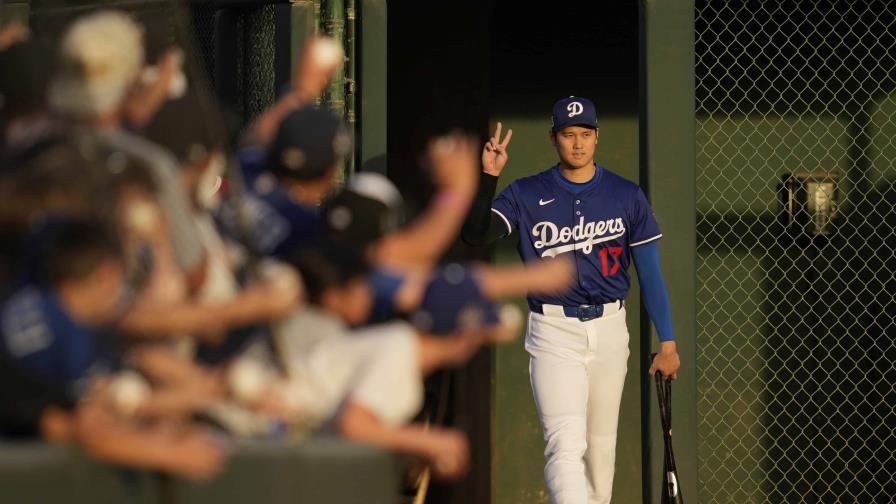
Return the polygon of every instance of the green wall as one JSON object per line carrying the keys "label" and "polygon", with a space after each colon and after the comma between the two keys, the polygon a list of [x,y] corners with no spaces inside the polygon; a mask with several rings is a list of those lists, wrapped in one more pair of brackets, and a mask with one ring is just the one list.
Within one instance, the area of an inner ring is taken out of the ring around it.
{"label": "green wall", "polygon": [[[776,285],[777,279],[770,277],[767,265],[775,261],[760,243],[766,242],[762,235],[771,232],[761,224],[771,222],[781,207],[775,191],[783,174],[799,169],[836,170],[850,178],[848,148],[852,140],[845,124],[833,116],[743,117],[701,117],[697,118],[697,204],[700,221],[712,214],[727,215],[729,224],[735,218],[743,222],[759,222],[746,227],[748,236],[725,239],[738,245],[708,241],[706,235],[698,235],[697,285],[698,415],[698,457],[703,468],[699,484],[700,502],[767,502],[767,485],[773,485],[765,471],[768,447],[776,441],[768,436],[765,414],[776,391],[769,389],[769,375],[776,373],[766,362],[774,348],[769,347],[768,304],[774,293],[768,291],[769,285]],[[874,134],[872,145],[892,145],[886,137]],[[726,227],[721,234],[736,233]]]}
{"label": "green wall", "polygon": [[698,211],[706,213],[750,213],[777,212],[778,206],[776,188],[783,174],[801,169],[826,171],[838,169],[844,174],[848,158],[846,146],[850,141],[846,124],[832,116],[810,117],[766,117],[737,116],[701,118],[697,120]]}
{"label": "green wall", "polygon": [[[517,341],[500,347],[496,350],[493,386],[493,504],[524,504],[549,502],[543,479],[544,447],[541,428],[535,408],[529,383],[528,361],[521,336]],[[631,354],[623,399],[617,450],[617,471],[614,486],[614,501],[626,503],[641,501],[641,465],[639,375],[639,310],[633,309],[628,312]],[[548,139],[549,122],[548,115],[551,99],[547,99],[548,110],[536,117],[505,112],[500,105],[496,107],[492,122],[492,131],[497,120],[514,131],[509,151],[510,160],[501,177],[499,190],[516,178],[533,174],[556,163],[557,157]],[[596,159],[600,164],[629,179],[638,180],[638,123],[636,115],[600,117],[601,129]],[[497,263],[519,263],[515,248],[515,235],[502,241],[496,252]],[[636,281],[629,299],[629,306],[640,306]],[[590,96],[601,113],[601,95]],[[527,312],[524,299],[518,299],[521,309]]]}
{"label": "green wall", "polygon": [[896,176],[896,166],[893,162],[896,157],[896,122],[894,118],[896,114],[896,91],[874,104],[871,114],[872,136],[870,157],[871,167],[868,176],[875,185],[883,183],[892,183]]}

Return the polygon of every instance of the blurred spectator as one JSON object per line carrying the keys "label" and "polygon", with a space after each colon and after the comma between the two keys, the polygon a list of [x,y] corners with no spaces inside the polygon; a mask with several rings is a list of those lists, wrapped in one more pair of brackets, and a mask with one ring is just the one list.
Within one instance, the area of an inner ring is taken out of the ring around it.
{"label": "blurred spectator", "polygon": [[[133,311],[126,320],[127,330],[145,334],[198,334],[205,343],[214,343],[235,337],[234,330],[268,322],[286,315],[297,305],[299,295],[297,281],[291,280],[290,271],[274,270],[279,278],[261,277],[254,271],[248,271],[238,254],[234,253],[218,232],[210,212],[217,208],[222,187],[225,163],[223,136],[210,121],[211,117],[194,94],[190,94],[164,105],[155,119],[147,126],[146,133],[149,139],[168,146],[178,161],[180,181],[190,198],[189,218],[193,223],[206,258],[204,274],[189,297],[163,297],[157,302]],[[223,348],[216,360],[236,351],[243,345],[237,340],[232,348]],[[238,332],[250,339],[256,333],[250,330]],[[156,247],[164,249],[164,242]]]}
{"label": "blurred spectator", "polygon": [[77,396],[82,392],[90,373],[107,372],[115,364],[100,361],[98,330],[115,319],[124,288],[124,264],[119,242],[102,223],[70,221],[49,222],[36,232],[46,235],[40,252],[43,277],[21,287],[7,299],[0,313],[0,326],[3,332],[2,351],[7,357],[53,385],[64,386]]}
{"label": "blurred spectator", "polygon": [[[16,435],[42,435],[51,441],[80,443],[92,454],[105,461],[139,467],[167,470],[189,477],[203,478],[214,474],[224,461],[224,452],[207,435],[189,428],[163,431],[145,428],[120,415],[122,402],[130,400],[116,395],[116,389],[103,386],[122,364],[118,354],[104,335],[119,313],[124,286],[124,265],[120,243],[112,230],[99,221],[51,220],[36,232],[42,235],[39,249],[42,274],[10,295],[0,310],[0,352],[4,375],[16,376],[20,380],[5,383],[26,387],[16,392],[4,391],[15,410],[3,412],[1,431]],[[155,413],[164,415],[192,409],[192,404],[162,396],[148,399],[145,408],[155,408]]]}
{"label": "blurred spectator", "polygon": [[[3,243],[0,274],[0,433],[78,443],[99,460],[204,479],[215,475],[226,461],[226,446],[197,427],[197,419],[215,424],[234,436],[279,436],[284,423],[295,430],[336,430],[345,437],[423,458],[444,479],[462,477],[469,463],[468,442],[461,430],[411,423],[423,403],[423,378],[439,368],[463,364],[483,345],[511,340],[518,334],[522,316],[498,301],[527,291],[548,292],[568,286],[572,265],[560,259],[530,267],[496,268],[483,265],[435,265],[457,237],[479,181],[478,143],[459,132],[431,139],[422,162],[438,191],[417,220],[403,226],[401,194],[383,175],[356,173],[338,193],[342,160],[351,150],[351,133],[341,117],[312,105],[345,59],[338,42],[321,36],[308,41],[291,87],[247,129],[239,155],[240,169],[227,170],[230,156],[221,120],[185,82],[180,51],[172,47],[153,65],[145,64],[143,27],[121,11],[98,11],[79,17],[62,35],[57,68],[50,79],[43,48],[13,34],[0,36],[0,70],[21,73],[23,79],[0,86],[6,148],[0,167],[0,237]],[[192,343],[186,354],[174,353],[170,338]],[[51,111],[61,117],[65,130],[49,119]],[[311,306],[300,306],[301,288]]]}
{"label": "blurred spectator", "polygon": [[394,270],[427,269],[436,263],[451,243],[456,239],[472,199],[477,184],[478,156],[478,144],[473,138],[457,133],[435,138],[429,143],[423,167],[431,173],[438,192],[426,210],[407,227],[398,230],[396,214],[401,206],[401,197],[394,185],[382,175],[370,173],[359,173],[349,180],[345,189],[328,202],[326,220],[327,235],[334,239],[361,247],[373,264]]}
{"label": "blurred spectator", "polygon": [[509,295],[530,288],[537,290],[562,289],[569,281],[572,266],[566,261],[557,261],[532,270],[516,269],[483,275],[491,285],[486,290],[480,287],[478,276],[459,266],[448,267],[433,278],[419,299],[422,303],[415,318],[416,327],[399,321],[353,329],[367,320],[373,301],[368,278],[369,269],[358,252],[337,243],[322,241],[300,249],[290,259],[300,271],[312,308],[300,310],[276,326],[276,350],[286,369],[289,385],[282,393],[287,394],[314,425],[330,420],[348,438],[423,457],[431,463],[437,475],[451,479],[462,474],[467,464],[467,443],[459,431],[407,423],[416,415],[422,403],[422,379],[441,367],[463,364],[481,345],[513,339],[517,335],[522,321],[519,313],[508,313],[486,297],[486,291]]}
{"label": "blurred spectator", "polygon": [[62,387],[48,383],[25,371],[4,357],[0,357],[0,436],[19,438],[41,437],[50,442],[65,444],[73,443],[82,446],[88,454],[104,462],[136,468],[164,471],[189,479],[206,480],[217,474],[226,462],[227,449],[222,441],[194,428],[179,429],[146,427],[116,416],[106,407],[105,402],[96,398],[102,392],[97,392],[79,402]]}
{"label": "blurred spectator", "polygon": [[363,321],[371,304],[370,294],[365,277],[367,269],[360,257],[349,249],[322,242],[315,246],[304,248],[292,258],[301,273],[311,302],[317,307],[299,311],[276,327],[277,347],[291,381],[287,392],[298,404],[298,409],[311,417],[318,426],[325,421],[332,421],[339,431],[348,438],[423,457],[432,463],[439,475],[449,478],[459,477],[465,471],[468,460],[467,441],[460,431],[432,426],[429,430],[420,425],[404,425],[415,416],[422,403],[422,379],[424,375],[456,358],[457,350],[468,346],[461,340],[452,348],[442,345],[424,349],[422,341],[411,326],[400,321],[350,332],[349,327]]}
{"label": "blurred spectator", "polygon": [[267,256],[282,257],[301,243],[315,239],[321,228],[317,206],[337,185],[337,169],[351,147],[351,139],[342,119],[328,111],[308,106],[292,112],[284,118],[277,131],[276,137],[267,151],[242,151],[241,156],[242,169],[248,186],[253,192],[241,202],[242,208],[229,204],[223,206],[220,213],[221,221],[231,236],[239,238],[244,234],[240,226],[240,211],[245,212],[248,221],[249,245],[257,252]]}
{"label": "blurred spectator", "polygon": [[14,149],[26,147],[56,127],[55,121],[48,114],[46,103],[46,95],[52,70],[48,62],[52,60],[52,50],[43,43],[29,38],[26,33],[19,39],[11,40],[7,47],[0,49],[0,75],[6,76],[0,82],[0,127],[2,131],[0,138],[0,149]]}
{"label": "blurred spectator", "polygon": [[[65,415],[74,409],[76,402],[74,395],[68,391],[64,385],[54,385],[33,375],[4,355],[0,355],[0,437],[11,438],[34,438],[41,437],[54,438],[58,436],[58,432],[54,431],[54,419]],[[61,437],[67,437],[66,432]]]}
{"label": "blurred spectator", "polygon": [[254,148],[264,150],[273,142],[279,128],[285,117],[297,110],[308,105],[321,95],[332,78],[344,63],[345,59],[341,44],[332,38],[318,35],[307,41],[295,69],[292,81],[292,87],[282,94],[276,102],[256,118],[247,130],[242,141],[244,147]]}
{"label": "blurred spectator", "polygon": [[369,279],[374,292],[374,303],[369,322],[383,321],[397,315],[408,314],[420,304],[425,284],[429,281],[430,269],[457,237],[475,188],[478,169],[478,149],[474,140],[459,133],[436,138],[428,145],[427,166],[440,186],[439,191],[427,209],[407,227],[399,227],[402,200],[397,188],[383,175],[372,173],[360,173],[352,176],[345,188],[325,203],[325,234],[330,239],[362,251],[374,267]]}
{"label": "blurred spectator", "polygon": [[[142,91],[138,79],[144,67],[143,31],[140,26],[124,13],[113,11],[99,11],[79,18],[64,33],[61,44],[59,68],[50,86],[49,95],[50,104],[55,111],[76,122],[94,128],[108,147],[138,158],[149,168],[159,202],[168,222],[168,231],[178,265],[187,275],[190,283],[197,282],[203,273],[204,255],[189,213],[188,201],[177,179],[176,163],[169,153],[152,143],[123,131],[123,121],[132,101],[151,100],[154,104],[145,108],[153,113],[161,105]],[[151,114],[147,113],[141,116],[141,121],[149,121]]]}
{"label": "blurred spectator", "polygon": [[168,98],[182,95],[186,90],[186,81],[182,72],[183,54],[178,48],[172,48],[160,56],[158,66],[145,66],[144,28],[122,11],[99,11],[79,18],[68,28],[62,39],[58,72],[49,90],[49,101],[54,110],[70,118],[101,128],[118,128],[122,126],[139,131],[152,117]]}
{"label": "blurred spectator", "polygon": [[331,193],[338,183],[338,171],[344,157],[351,149],[350,131],[341,118],[326,110],[317,109],[311,104],[324,90],[344,60],[341,45],[330,37],[316,36],[307,42],[297,65],[291,88],[285,91],[275,103],[260,114],[246,130],[239,153],[240,165],[249,193],[237,201],[231,201],[222,206],[219,217],[227,233],[242,242],[254,253],[268,256],[281,257],[301,242],[316,238],[321,228],[317,208],[322,199]]}
{"label": "blurred spectator", "polygon": [[109,125],[120,126],[122,107],[144,64],[143,28],[122,11],[99,11],[78,18],[68,27],[62,38],[58,71],[50,88],[49,100],[54,109],[65,116],[101,127]]}
{"label": "blurred spectator", "polygon": [[0,294],[15,286],[30,280],[38,267],[42,267],[36,239],[41,236],[33,232],[50,217],[63,217],[111,221],[115,206],[115,197],[109,186],[104,166],[96,161],[97,144],[87,135],[64,136],[55,134],[13,152],[7,152],[0,163],[0,229],[2,248],[0,254]]}

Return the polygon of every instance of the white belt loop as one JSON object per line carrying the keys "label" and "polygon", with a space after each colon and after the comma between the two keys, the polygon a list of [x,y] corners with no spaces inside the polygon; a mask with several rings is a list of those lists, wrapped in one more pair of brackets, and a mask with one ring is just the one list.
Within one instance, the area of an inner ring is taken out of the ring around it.
{"label": "white belt loop", "polygon": [[609,303],[603,305],[603,317],[614,314],[620,311],[622,304],[619,300]]}
{"label": "white belt loop", "polygon": [[546,316],[559,317],[565,318],[566,316],[563,309],[563,306],[558,305],[544,304],[542,307],[543,314]]}

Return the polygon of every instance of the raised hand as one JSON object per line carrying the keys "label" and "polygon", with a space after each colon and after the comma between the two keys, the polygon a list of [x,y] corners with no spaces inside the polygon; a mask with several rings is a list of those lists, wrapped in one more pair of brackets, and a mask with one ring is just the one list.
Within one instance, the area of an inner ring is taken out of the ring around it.
{"label": "raised hand", "polygon": [[449,190],[460,196],[471,196],[475,192],[478,181],[478,168],[476,164],[476,153],[478,146],[474,138],[457,132],[432,139],[429,143],[427,151],[428,163],[432,171],[433,182],[442,190]]}
{"label": "raised hand", "polygon": [[293,77],[295,96],[299,102],[306,103],[320,96],[326,88],[333,77],[342,66],[345,60],[342,45],[334,39],[326,36],[316,36],[308,41],[303,51],[301,60]]}
{"label": "raised hand", "polygon": [[428,433],[430,443],[429,458],[434,474],[438,480],[449,481],[457,480],[465,475],[469,468],[469,443],[467,437],[461,432],[454,429],[432,428]]}
{"label": "raised hand", "polygon": [[508,129],[505,138],[501,139],[502,124],[498,121],[494,135],[486,143],[482,152],[482,163],[484,172],[494,176],[499,176],[507,162],[508,158],[507,149],[512,136],[512,129]]}
{"label": "raised hand", "polygon": [[346,61],[341,43],[332,38],[324,36],[315,36],[307,42],[303,50],[301,59],[296,66],[296,70],[293,76],[292,91],[284,94],[276,103],[262,112],[248,128],[242,140],[243,145],[267,146],[272,143],[281,121],[293,111],[313,101],[321,95]]}
{"label": "raised hand", "polygon": [[172,453],[168,465],[171,472],[176,475],[195,481],[206,481],[211,479],[221,472],[227,462],[228,454],[224,446],[211,435],[198,429],[194,429],[184,434],[178,439],[171,442]]}

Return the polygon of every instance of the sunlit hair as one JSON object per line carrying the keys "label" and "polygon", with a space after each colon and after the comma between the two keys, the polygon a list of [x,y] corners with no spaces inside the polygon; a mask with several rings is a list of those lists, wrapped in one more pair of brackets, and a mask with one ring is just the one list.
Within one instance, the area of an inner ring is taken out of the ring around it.
{"label": "sunlit hair", "polygon": [[106,10],[87,15],[76,20],[68,29],[62,39],[58,72],[50,86],[49,101],[52,108],[59,113],[76,118],[87,118],[112,110],[119,105],[142,69],[144,62],[143,33],[141,26],[125,13]]}

